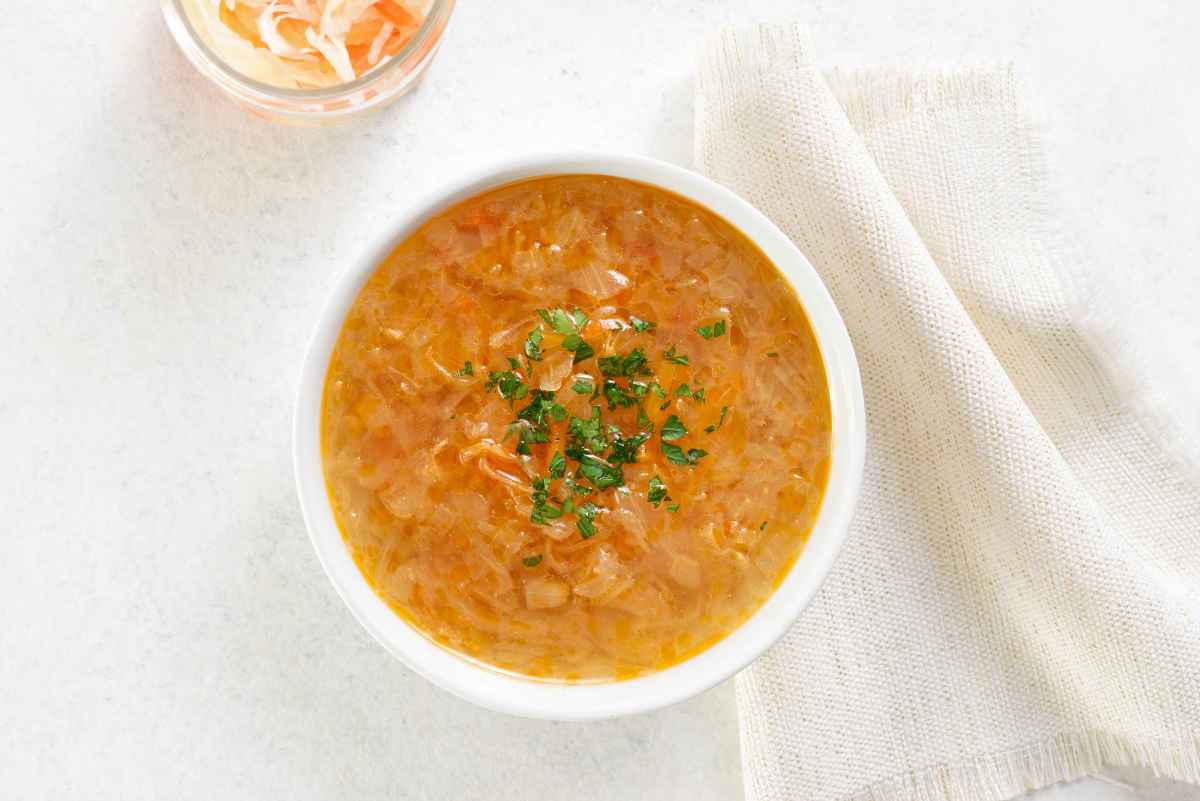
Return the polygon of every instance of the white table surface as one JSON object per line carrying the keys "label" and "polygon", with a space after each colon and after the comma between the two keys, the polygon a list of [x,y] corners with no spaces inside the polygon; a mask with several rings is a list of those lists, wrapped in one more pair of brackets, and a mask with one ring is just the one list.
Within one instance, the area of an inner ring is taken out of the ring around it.
{"label": "white table surface", "polygon": [[[0,595],[0,798],[179,799],[738,799],[741,791],[735,709],[730,685],[661,713],[607,723],[567,725],[504,718],[456,700],[403,669],[359,630],[323,575],[303,531],[291,478],[289,425],[298,366],[315,313],[346,256],[386,225],[408,196],[467,164],[514,151],[588,147],[644,153],[684,164],[691,161],[692,74],[697,45],[723,21],[795,18],[810,21],[829,64],[1018,62],[1037,84],[1055,132],[1068,201],[1096,259],[1091,284],[1120,290],[1111,322],[1161,370],[1196,370],[1200,188],[1195,79],[1200,73],[1197,4],[1162,0],[988,3],[857,0],[666,0],[461,2],[445,47],[420,91],[382,114],[342,129],[283,129],[251,117],[217,95],[179,55],[153,3],[73,2],[10,3],[0,29],[6,119],[0,126]],[[1087,780],[1040,796],[1049,799],[1183,798],[1179,788],[1130,789]],[[1194,404],[1173,403],[1184,425],[1200,431]]]}

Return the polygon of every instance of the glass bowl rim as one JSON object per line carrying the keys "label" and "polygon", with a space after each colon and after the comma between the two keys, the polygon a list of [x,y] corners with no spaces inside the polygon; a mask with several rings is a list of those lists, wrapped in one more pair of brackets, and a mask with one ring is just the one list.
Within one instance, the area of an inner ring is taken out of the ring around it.
{"label": "glass bowl rim", "polygon": [[[250,77],[234,68],[210,47],[198,33],[181,0],[162,0],[163,7],[178,21],[190,44],[194,46],[205,66],[219,73],[220,78],[255,96],[274,100],[315,101],[335,101],[365,90],[398,71],[403,73],[414,68],[408,62],[410,55],[420,51],[433,36],[441,36],[455,5],[455,0],[432,0],[429,10],[418,31],[402,49],[385,64],[370,70],[354,80],[332,86],[309,89],[297,89],[272,85]],[[180,33],[168,16],[168,25],[178,38]]]}

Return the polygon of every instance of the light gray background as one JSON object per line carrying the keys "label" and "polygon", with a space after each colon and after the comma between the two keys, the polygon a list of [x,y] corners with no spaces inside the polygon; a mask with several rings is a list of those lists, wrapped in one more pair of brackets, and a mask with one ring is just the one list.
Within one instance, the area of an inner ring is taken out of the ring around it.
{"label": "light gray background", "polygon": [[[491,3],[462,0],[444,49],[420,91],[380,115],[337,130],[275,128],[220,98],[178,54],[153,3],[9,3],[0,26],[5,121],[0,126],[0,628],[0,798],[575,799],[738,799],[741,791],[735,711],[729,685],[662,713],[609,723],[562,725],[503,718],[457,701],[398,666],[358,628],[326,582],[304,534],[290,475],[290,413],[301,354],[321,300],[343,263],[415,193],[479,159],[532,149],[603,148],[690,163],[693,65],[699,44],[723,21],[808,20],[828,64],[1018,62],[1045,103],[1073,230],[1086,242],[1089,291],[1145,378],[1196,372],[1200,185],[1195,78],[1200,75],[1199,14],[1192,2],[966,2],[637,0]],[[1093,781],[1041,797],[1128,799],[1135,791]],[[1186,430],[1199,429],[1195,399],[1158,392]],[[1183,792],[1158,788],[1143,798],[1183,798]]]}

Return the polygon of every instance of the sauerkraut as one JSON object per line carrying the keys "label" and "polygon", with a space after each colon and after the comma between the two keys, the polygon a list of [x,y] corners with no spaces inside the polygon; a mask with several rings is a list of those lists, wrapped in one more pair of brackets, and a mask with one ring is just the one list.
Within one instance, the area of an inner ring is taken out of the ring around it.
{"label": "sauerkraut", "polygon": [[320,88],[348,82],[385,63],[402,49],[419,30],[431,0],[182,0],[187,15],[200,36],[218,56],[247,77],[278,87],[300,89]]}
{"label": "sauerkraut", "polygon": [[800,553],[821,504],[830,453],[830,407],[820,352],[797,296],[764,255],[729,223],[663,190],[611,177],[563,176],[516,183],[473,198],[433,218],[389,255],[365,285],[347,316],[328,369],[322,417],[323,460],[330,498],[348,547],[369,584],[396,612],[433,640],[483,663],[529,675],[564,681],[612,680],[654,671],[686,658],[726,636],[766,600]]}

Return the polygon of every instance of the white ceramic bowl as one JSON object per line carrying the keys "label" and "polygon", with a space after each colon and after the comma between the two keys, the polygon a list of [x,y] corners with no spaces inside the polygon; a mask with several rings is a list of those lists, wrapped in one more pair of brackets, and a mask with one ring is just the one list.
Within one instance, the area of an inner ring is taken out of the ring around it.
{"label": "white ceramic bowl", "polygon": [[[596,719],[648,711],[687,699],[737,673],[781,637],[817,592],[845,539],[861,483],[865,444],[865,417],[859,373],[850,338],[827,290],[808,261],[773,223],[734,193],[697,174],[665,163],[636,156],[572,155],[521,158],[468,173],[411,206],[381,237],[357,256],[337,283],[319,321],[303,367],[294,424],[294,455],[296,479],[304,518],[319,559],[341,597],[361,624],[392,654],[433,683],[467,700],[497,711],[531,717],[564,720]],[[600,174],[626,178],[661,187],[706,207],[735,226],[759,246],[794,287],[816,334],[826,367],[832,410],[833,445],[828,485],[817,522],[802,553],[779,588],[749,620],[714,646],[679,664],[647,676],[607,683],[562,684],[520,677],[472,662],[432,642],[396,615],[368,586],[345,546],[328,500],[321,462],[320,425],[323,384],[330,356],[346,315],[363,284],[392,249],[434,214],[490,188],[517,180],[557,174]]]}

